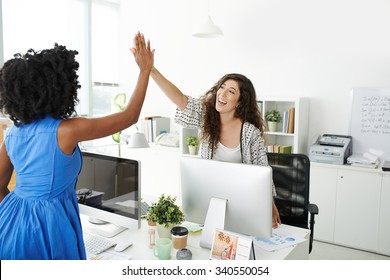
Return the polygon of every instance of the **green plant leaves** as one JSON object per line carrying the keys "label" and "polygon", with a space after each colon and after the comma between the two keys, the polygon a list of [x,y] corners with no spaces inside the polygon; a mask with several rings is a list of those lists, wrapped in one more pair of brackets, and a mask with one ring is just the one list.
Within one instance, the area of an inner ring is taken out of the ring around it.
{"label": "green plant leaves", "polygon": [[[120,93],[116,95],[113,100],[116,110],[120,112],[124,110],[126,105],[126,94],[124,93]],[[120,143],[120,139],[121,131],[118,132],[112,135],[112,138],[115,142]]]}
{"label": "green plant leaves", "polygon": [[281,120],[281,116],[279,111],[275,110],[270,110],[265,113],[265,117],[266,121],[280,122]]}
{"label": "green plant leaves", "polygon": [[157,203],[153,203],[149,208],[147,218],[148,220],[166,226],[164,227],[169,227],[170,225],[181,224],[184,220],[184,214],[176,203],[176,197],[166,196],[162,194],[159,199]]}
{"label": "green plant leaves", "polygon": [[188,136],[186,139],[186,144],[189,146],[196,146],[196,148],[199,144],[199,138],[196,136]]}
{"label": "green plant leaves", "polygon": [[126,94],[124,93],[118,93],[114,98],[114,105],[117,111],[121,112],[122,111],[125,109],[126,101]]}
{"label": "green plant leaves", "polygon": [[112,135],[112,138],[115,142],[120,143],[120,139],[121,131],[118,132]]}

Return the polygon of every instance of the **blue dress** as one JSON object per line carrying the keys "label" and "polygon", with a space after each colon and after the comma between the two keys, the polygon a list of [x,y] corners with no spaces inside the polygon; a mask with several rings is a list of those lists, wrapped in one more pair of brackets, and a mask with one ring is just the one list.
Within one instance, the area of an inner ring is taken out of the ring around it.
{"label": "blue dress", "polygon": [[13,191],[6,196],[0,204],[0,259],[70,259],[74,260],[81,259],[86,259],[77,199],[75,192],[75,187],[82,163],[82,157],[78,146],[72,155],[66,155],[60,150],[57,140],[57,133],[58,127],[62,120],[47,117],[31,124],[11,127],[7,134],[5,142],[7,151],[16,173],[16,185]]}

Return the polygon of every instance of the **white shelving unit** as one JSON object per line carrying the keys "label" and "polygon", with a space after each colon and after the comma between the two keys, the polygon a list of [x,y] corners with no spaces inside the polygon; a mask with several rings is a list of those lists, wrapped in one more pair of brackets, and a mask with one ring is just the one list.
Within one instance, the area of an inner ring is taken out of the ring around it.
{"label": "white shelving unit", "polygon": [[272,110],[278,110],[283,117],[283,112],[287,111],[291,108],[295,108],[294,121],[294,133],[283,133],[283,119],[278,125],[278,130],[275,132],[266,131],[266,145],[276,144],[286,146],[292,146],[292,153],[299,153],[308,154],[308,145],[307,141],[308,135],[309,102],[309,99],[305,97],[300,97],[298,98],[265,98],[258,100],[259,107],[262,113],[264,120],[265,112]]}
{"label": "white shelving unit", "polygon": [[[281,98],[277,99],[273,98],[264,98],[258,101],[260,110],[264,118],[265,112],[274,109],[278,110],[283,117],[283,112],[293,107],[295,108],[294,125],[294,133],[282,133],[282,121],[278,127],[278,131],[274,132],[266,131],[266,144],[270,144],[287,145],[292,146],[292,153],[301,153],[308,154],[308,145],[307,141],[308,135],[309,102],[308,98],[299,97],[301,98]],[[186,138],[191,135],[198,135],[198,129],[194,129],[182,128],[180,138],[180,152],[183,154],[189,154],[188,148],[185,142]]]}
{"label": "white shelving unit", "polygon": [[189,136],[198,136],[198,129],[182,128],[181,127],[180,139],[179,143],[180,147],[180,151],[182,155],[183,154],[189,155],[189,151],[188,147],[186,143],[186,138]]}

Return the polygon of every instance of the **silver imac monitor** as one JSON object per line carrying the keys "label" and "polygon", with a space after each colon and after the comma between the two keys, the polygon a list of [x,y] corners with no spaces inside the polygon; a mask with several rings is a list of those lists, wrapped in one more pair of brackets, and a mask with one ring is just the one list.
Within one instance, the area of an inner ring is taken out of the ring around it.
{"label": "silver imac monitor", "polygon": [[180,159],[181,177],[181,201],[184,214],[187,221],[204,225],[201,239],[200,246],[210,249],[216,228],[224,229],[241,234],[266,238],[270,238],[272,233],[272,171],[271,167],[238,163],[233,163],[210,160],[193,157],[184,156]]}
{"label": "silver imac monitor", "polygon": [[89,221],[100,226],[93,227],[95,232],[105,237],[112,237],[127,228],[132,229],[136,229],[140,228],[140,203],[141,199],[140,168],[140,162],[136,160],[127,159],[86,152],[82,152],[83,156],[83,162],[76,186],[76,194],[78,198],[80,213],[90,217]]}

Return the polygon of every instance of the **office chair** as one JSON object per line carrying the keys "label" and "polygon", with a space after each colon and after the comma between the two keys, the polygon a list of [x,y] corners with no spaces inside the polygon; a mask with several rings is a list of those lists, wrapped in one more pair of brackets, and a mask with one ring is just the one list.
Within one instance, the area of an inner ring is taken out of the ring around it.
{"label": "office chair", "polygon": [[306,155],[302,154],[268,153],[267,153],[269,164],[272,168],[273,172],[273,179],[277,194],[275,201],[282,223],[303,228],[310,229],[309,254],[312,250],[314,231],[315,216],[319,213],[318,205],[309,203],[310,171],[310,160]]}

